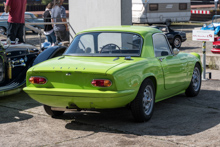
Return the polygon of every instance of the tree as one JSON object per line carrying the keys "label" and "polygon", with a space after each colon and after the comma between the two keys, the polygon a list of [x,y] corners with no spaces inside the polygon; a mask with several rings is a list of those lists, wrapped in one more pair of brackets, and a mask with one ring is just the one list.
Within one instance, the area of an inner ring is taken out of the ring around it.
{"label": "tree", "polygon": [[42,0],[42,2],[41,3],[46,5],[51,2],[53,2],[53,0]]}

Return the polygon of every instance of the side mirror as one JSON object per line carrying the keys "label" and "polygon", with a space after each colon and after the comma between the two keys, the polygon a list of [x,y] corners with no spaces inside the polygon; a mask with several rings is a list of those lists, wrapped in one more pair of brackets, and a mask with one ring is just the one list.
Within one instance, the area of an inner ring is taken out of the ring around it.
{"label": "side mirror", "polygon": [[173,54],[176,55],[179,53],[179,49],[175,48],[173,50]]}

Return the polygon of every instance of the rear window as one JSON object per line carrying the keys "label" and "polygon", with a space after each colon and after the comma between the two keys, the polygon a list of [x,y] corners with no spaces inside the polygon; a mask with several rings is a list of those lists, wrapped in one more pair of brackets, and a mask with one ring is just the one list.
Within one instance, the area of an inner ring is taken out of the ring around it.
{"label": "rear window", "polygon": [[179,10],[186,10],[187,8],[187,3],[180,3],[179,6]]}
{"label": "rear window", "polygon": [[142,47],[142,43],[143,41],[142,37],[137,34],[133,33],[117,32],[94,32],[90,33],[80,34],[76,36],[71,44],[65,53],[65,55],[86,56],[140,56]]}
{"label": "rear window", "polygon": [[158,9],[158,4],[150,4],[149,6],[149,10],[152,11],[157,11]]}

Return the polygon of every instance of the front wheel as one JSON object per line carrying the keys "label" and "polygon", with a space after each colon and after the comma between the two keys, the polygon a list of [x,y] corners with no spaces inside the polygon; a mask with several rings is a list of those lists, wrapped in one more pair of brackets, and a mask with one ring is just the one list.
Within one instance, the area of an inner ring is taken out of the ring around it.
{"label": "front wheel", "polygon": [[44,105],[44,109],[47,114],[53,117],[59,116],[63,115],[64,111],[56,111],[51,109],[51,106]]}
{"label": "front wheel", "polygon": [[153,83],[150,79],[146,79],[142,84],[136,97],[132,102],[131,104],[131,108],[132,114],[136,121],[140,122],[144,122],[149,120],[152,117],[154,108],[155,100],[155,87]]}
{"label": "front wheel", "polygon": [[194,69],[191,81],[189,86],[186,90],[185,92],[186,96],[191,97],[197,96],[200,90],[201,86],[201,69],[199,65],[197,63],[194,68]]}

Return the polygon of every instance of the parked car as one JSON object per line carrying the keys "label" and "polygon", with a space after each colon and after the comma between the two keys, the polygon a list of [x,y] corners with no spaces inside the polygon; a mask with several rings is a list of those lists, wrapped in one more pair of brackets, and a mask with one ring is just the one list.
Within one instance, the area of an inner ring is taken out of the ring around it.
{"label": "parked car", "polygon": [[61,56],[38,64],[30,68],[27,72],[26,80],[27,82],[24,90],[30,97],[43,104],[46,113],[54,117],[61,115],[65,112],[58,108],[75,109],[79,110],[86,109],[103,109],[116,108],[128,106],[131,110],[134,117],[137,121],[141,122],[149,120],[152,116],[155,103],[165,99],[179,94],[184,93],[188,96],[195,96],[199,93],[201,85],[201,75],[202,69],[200,60],[200,56],[196,53],[179,53],[178,49],[171,49],[166,36],[159,30],[154,28],[137,26],[122,26],[120,27],[105,27],[89,29],[78,33],[65,53]]}
{"label": "parked car", "polygon": [[220,37],[215,37],[214,40],[213,45],[213,49],[212,47],[211,52],[216,54],[220,54]]}
{"label": "parked car", "polygon": [[[6,34],[8,26],[7,22],[8,18],[8,13],[6,13],[4,12],[0,17],[0,34]],[[29,12],[25,12],[25,22],[44,22],[43,19],[41,19],[37,18],[34,14]],[[34,27],[37,28],[42,29],[45,27],[42,25],[35,25]],[[37,33],[34,31],[30,30],[30,29],[26,27],[25,30],[28,31],[32,31],[33,33]]]}
{"label": "parked car", "polygon": [[[12,42],[9,40],[0,40],[0,96],[5,96],[13,94],[20,92],[25,84],[26,74],[27,70],[33,65],[46,60],[54,57],[59,56],[65,51],[66,47],[58,46],[52,47],[43,51],[47,54],[42,55],[41,56],[40,51],[30,44],[18,43],[18,41]],[[36,61],[36,57],[38,56],[39,54],[39,56]]]}
{"label": "parked car", "polygon": [[181,46],[182,42],[186,41],[187,40],[186,35],[186,33],[181,31],[175,31],[168,26],[166,25],[160,25],[156,26],[152,26],[150,27],[156,28],[162,31],[167,37],[170,44],[173,48],[178,48],[178,50]]}
{"label": "parked car", "polygon": [[212,23],[208,25],[206,24],[205,23],[201,29],[202,30],[213,30],[215,35],[218,35],[219,37],[220,33],[220,15],[214,15],[212,18]]}

